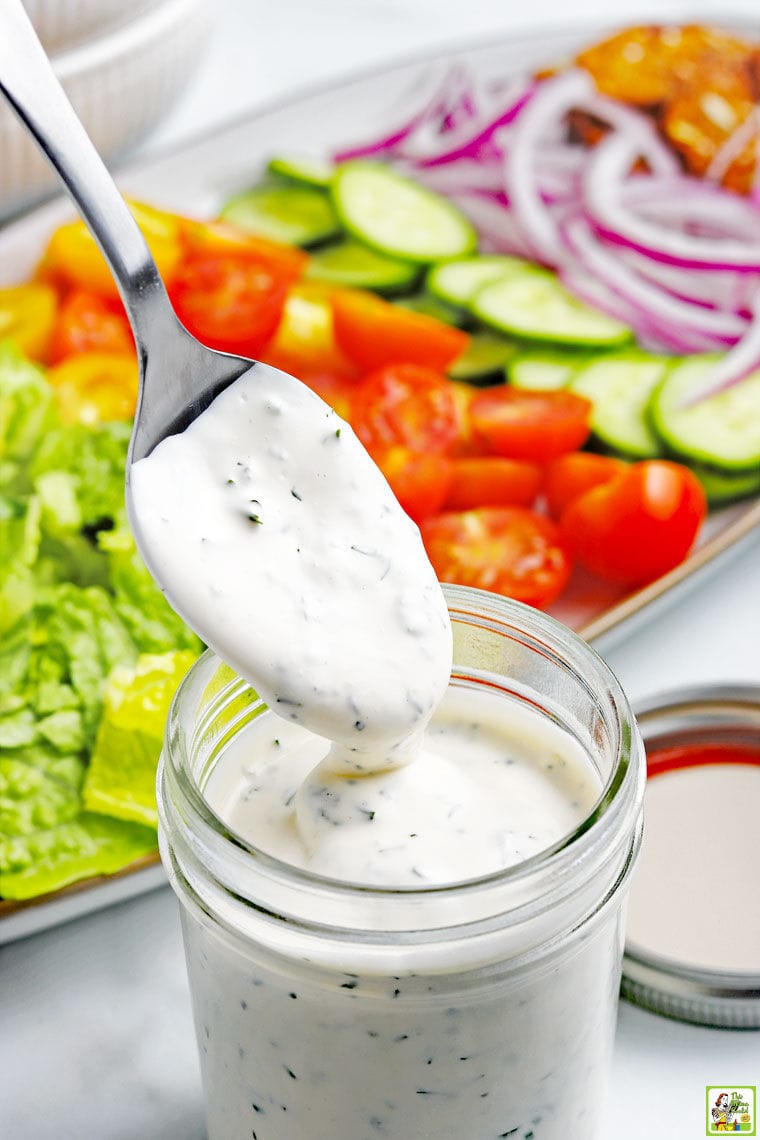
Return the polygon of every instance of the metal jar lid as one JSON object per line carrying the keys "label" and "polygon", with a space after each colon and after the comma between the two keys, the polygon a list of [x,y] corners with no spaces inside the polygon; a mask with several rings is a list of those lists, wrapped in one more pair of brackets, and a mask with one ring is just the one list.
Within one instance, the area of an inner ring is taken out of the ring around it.
{"label": "metal jar lid", "polygon": [[621,994],[636,1004],[678,1020],[719,1027],[760,1028],[760,687],[739,684],[682,689],[639,704],[635,711],[650,761],[642,852],[634,877],[629,905]]}

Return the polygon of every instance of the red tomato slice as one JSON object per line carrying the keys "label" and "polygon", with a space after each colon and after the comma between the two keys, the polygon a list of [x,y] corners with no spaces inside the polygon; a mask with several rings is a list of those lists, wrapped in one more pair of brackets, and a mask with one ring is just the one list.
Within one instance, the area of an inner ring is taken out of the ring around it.
{"label": "red tomato slice", "polygon": [[520,390],[505,385],[483,390],[471,401],[470,414],[474,434],[482,439],[494,454],[540,462],[546,462],[565,452],[579,449],[588,437],[590,430],[591,401],[565,390],[539,391]]}
{"label": "red tomato slice", "polygon": [[184,253],[184,259],[224,255],[239,256],[248,256],[265,263],[280,276],[295,281],[302,275],[308,263],[308,255],[299,248],[249,233],[221,221],[204,222],[183,218],[180,221],[179,237]]}
{"label": "red tomato slice", "polygon": [[547,606],[557,598],[568,581],[571,571],[571,559],[554,523],[536,512],[520,507],[500,507],[458,512],[447,512],[433,517],[422,524],[421,533],[430,560],[440,580],[489,590],[537,607]]}
{"label": "red tomato slice", "polygon": [[535,464],[501,457],[475,457],[452,459],[452,480],[444,507],[449,510],[466,510],[479,507],[508,505],[529,506],[534,502],[540,490],[543,478],[542,468]]}
{"label": "red tomato slice", "polygon": [[134,355],[134,343],[127,317],[120,302],[107,299],[95,293],[81,289],[75,289],[66,296],[59,308],[53,329],[50,347],[50,361],[56,363],[72,355],[87,352]]}
{"label": "red tomato slice", "polygon": [[262,259],[245,254],[226,254],[192,257],[181,266],[171,292],[171,298],[179,318],[191,333],[210,347],[235,354],[252,357],[258,354],[273,334],[280,320],[291,279]]}
{"label": "red tomato slice", "polygon": [[347,291],[335,291],[332,300],[335,337],[340,348],[363,369],[368,371],[388,365],[402,363],[418,364],[442,371],[465,350],[469,340],[467,334],[427,315],[413,312],[394,305],[370,293]]}
{"label": "red tomato slice", "polygon": [[550,462],[545,470],[544,491],[549,511],[553,518],[559,520],[569,503],[591,488],[607,483],[628,469],[628,464],[617,458],[589,452],[571,452],[560,456]]}
{"label": "red tomato slice", "polygon": [[445,500],[451,480],[451,462],[443,455],[418,453],[402,446],[395,446],[375,455],[375,459],[404,510],[418,524],[441,509]]}
{"label": "red tomato slice", "polygon": [[370,373],[357,386],[352,402],[351,422],[358,436],[370,452],[374,453],[399,444],[419,452],[442,454],[449,450],[459,434],[459,417],[449,381],[444,375],[426,367],[413,364],[398,364]]}
{"label": "red tomato slice", "polygon": [[681,465],[667,461],[654,460],[635,463],[624,474],[601,486],[591,489],[569,504],[562,517],[561,532],[583,565],[607,580],[631,587],[644,585],[672,569],[682,561],[692,546],[706,513],[706,500],[701,484],[693,473]]}

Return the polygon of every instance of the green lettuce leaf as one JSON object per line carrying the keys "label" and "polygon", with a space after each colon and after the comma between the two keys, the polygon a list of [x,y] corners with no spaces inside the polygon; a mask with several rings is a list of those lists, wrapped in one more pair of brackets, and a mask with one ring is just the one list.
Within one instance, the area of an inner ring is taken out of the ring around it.
{"label": "green lettuce leaf", "polygon": [[39,483],[40,477],[52,472],[65,472],[71,485],[71,492],[76,502],[82,525],[93,532],[103,526],[108,528],[124,516],[124,487],[126,456],[132,425],[122,422],[101,424],[96,428],[83,425],[59,425],[48,432],[36,451],[29,468],[30,477]]}
{"label": "green lettuce leaf", "polygon": [[154,830],[139,825],[85,812],[52,828],[13,838],[0,838],[0,895],[12,899],[28,899],[65,886],[80,879],[102,874],[110,874],[144,856],[154,853],[156,849],[156,835]]}
{"label": "green lettuce leaf", "polygon": [[109,678],[105,693],[103,714],[84,785],[84,804],[87,809],[157,827],[155,788],[157,764],[163,742],[164,728],[171,701],[180,682],[197,656],[189,651],[175,651],[161,655],[147,654],[141,656],[133,668],[116,668]]}
{"label": "green lettuce leaf", "polygon": [[41,503],[35,495],[24,501],[0,496],[0,577],[0,634],[14,623],[33,606],[37,586],[35,570],[41,538]]}
{"label": "green lettuce leaf", "polygon": [[115,598],[115,607],[141,653],[160,653],[174,649],[185,649],[197,655],[202,649],[201,641],[172,609],[155,583],[137,551],[130,531],[123,526],[111,532],[102,532],[99,536],[99,545],[106,552],[109,562],[109,579]]}
{"label": "green lettuce leaf", "polygon": [[54,426],[58,419],[54,391],[47,382],[41,370],[23,357],[13,344],[3,341],[0,345],[0,460],[25,460],[32,455],[50,428]]}

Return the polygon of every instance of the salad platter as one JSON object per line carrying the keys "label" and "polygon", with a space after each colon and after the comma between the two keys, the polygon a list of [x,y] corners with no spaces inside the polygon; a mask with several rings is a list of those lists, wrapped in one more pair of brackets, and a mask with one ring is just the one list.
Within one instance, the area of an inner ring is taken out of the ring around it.
{"label": "salad platter", "polygon": [[[613,338],[601,347],[615,351],[615,329],[621,329],[625,362],[642,353],[647,364],[663,361],[663,353],[720,357],[715,383],[736,387],[760,362],[756,319],[749,294],[733,300],[725,314],[704,290],[708,276],[725,292],[730,273],[751,279],[751,268],[737,263],[699,262],[688,242],[694,238],[727,240],[746,219],[746,208],[758,209],[758,243],[760,239],[760,209],[744,185],[724,198],[738,219],[694,228],[694,218],[724,203],[714,182],[693,193],[694,213],[686,217],[681,244],[653,248],[646,224],[625,242],[605,214],[593,234],[598,243],[589,252],[587,223],[592,207],[576,200],[579,186],[590,185],[585,169],[594,150],[554,143],[554,160],[541,167],[546,182],[530,200],[530,158],[513,160],[509,199],[492,175],[505,162],[499,129],[510,127],[528,107],[543,109],[561,118],[587,100],[586,118],[573,126],[583,142],[583,131],[597,131],[605,113],[618,118],[621,137],[641,129],[637,111],[596,92],[588,95],[589,83],[563,95],[568,66],[582,50],[608,36],[606,28],[571,32],[509,39],[410,62],[291,98],[166,155],[123,169],[118,180],[127,197],[173,216],[246,223],[249,188],[260,186],[273,156],[309,154],[311,160],[345,162],[361,175],[361,163],[392,162],[427,190],[448,196],[469,220],[474,237],[457,252],[480,272],[489,257],[499,262],[500,272],[517,257],[541,263],[530,279],[542,286],[549,270],[595,311],[573,311],[574,329],[564,340],[562,366],[583,367],[583,383],[589,383],[589,367],[603,358],[583,354],[590,347],[585,329],[603,327]],[[605,580],[585,566],[575,570],[565,590],[541,598],[548,611],[602,649],[651,616],[736,551],[760,521],[760,479],[755,486],[751,458],[722,467],[732,488],[735,474],[749,481],[749,492],[715,498],[688,553],[655,575],[636,580]],[[145,799],[132,802],[129,789],[121,788],[118,809],[102,779],[85,802],[89,810],[113,810],[126,829],[118,840],[131,855],[123,866],[103,864],[109,874],[91,875],[53,890],[0,900],[0,942],[11,940],[161,885],[164,876],[146,831],[156,824]],[[108,521],[115,536],[103,543],[117,576],[112,590],[139,652],[153,654],[172,649],[171,663],[150,661],[136,681],[166,696],[168,680],[176,681],[201,647],[160,613],[151,614],[150,630],[129,599],[118,600],[122,585],[139,592],[139,605],[152,607],[126,572],[118,522]],[[73,218],[69,203],[58,198],[0,230],[0,290],[32,279],[54,231]],[[611,251],[632,275],[642,256],[667,267],[662,277],[643,274],[622,300],[606,279]],[[675,172],[661,139],[640,142],[653,178],[673,193]],[[717,148],[714,172],[744,178],[739,161],[751,138],[730,133],[735,153]],[[599,268],[599,279],[554,255],[552,239],[586,253]],[[341,204],[341,219],[348,237],[365,234],[353,213],[353,203],[367,197],[362,185]],[[300,159],[283,174],[298,183],[319,184],[323,176]],[[128,702],[124,689],[112,695],[113,733],[123,733]],[[673,217],[656,197],[642,206],[644,222],[668,220],[677,231]],[[518,357],[532,366],[556,365],[555,357],[529,345]],[[55,709],[49,725],[52,736],[72,730],[67,710]],[[692,277],[700,283],[695,302],[705,316],[697,321],[685,295]],[[151,733],[155,746],[165,709],[160,700]],[[505,205],[522,202],[518,232]],[[54,472],[40,469],[49,492],[55,491]],[[382,233],[374,248],[387,255],[389,241]],[[530,132],[523,131],[514,148],[530,146]],[[522,328],[523,344],[543,338]],[[625,340],[630,326],[636,334],[635,348]],[[639,460],[646,454],[632,450],[625,460]],[[548,320],[558,309],[554,299],[547,306]],[[136,682],[117,677],[116,688]],[[667,284],[667,304],[662,308],[663,283]],[[509,240],[499,244],[502,223]],[[502,316],[491,325],[504,332]],[[734,34],[750,36],[749,29],[737,28]],[[102,724],[96,749],[104,743]],[[613,207],[602,201],[601,214]]]}

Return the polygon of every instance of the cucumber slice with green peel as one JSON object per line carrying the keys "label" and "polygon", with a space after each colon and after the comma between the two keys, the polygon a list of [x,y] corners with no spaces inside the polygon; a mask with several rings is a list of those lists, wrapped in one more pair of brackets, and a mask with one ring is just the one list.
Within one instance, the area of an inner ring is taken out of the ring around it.
{"label": "cucumber slice with green peel", "polygon": [[328,189],[336,168],[331,162],[293,156],[275,156],[268,162],[267,172],[290,181],[324,189]]}
{"label": "cucumber slice with green peel", "polygon": [[282,183],[257,186],[232,198],[224,207],[221,214],[222,219],[246,231],[277,241],[308,247],[334,238],[340,234],[341,228],[328,194],[312,186]]}
{"label": "cucumber slice with green peel", "polygon": [[419,266],[381,253],[353,239],[349,238],[339,244],[326,246],[311,255],[306,272],[307,278],[349,287],[370,289],[382,293],[401,292],[413,288],[420,273]]}
{"label": "cucumber slice with green peel", "polygon": [[649,410],[652,424],[668,449],[677,456],[709,465],[722,471],[751,473],[760,469],[760,370],[754,372],[730,389],[691,405],[688,401],[702,391],[710,371],[722,357],[717,354],[704,354],[680,359],[667,373],[652,397]]}
{"label": "cucumber slice with green peel", "polygon": [[475,294],[486,285],[498,280],[524,268],[527,263],[522,259],[500,255],[479,255],[465,258],[458,258],[446,261],[434,266],[429,270],[425,284],[431,294],[453,305],[466,306],[471,302]]}
{"label": "cucumber slice with green peel", "polygon": [[393,299],[394,303],[403,308],[429,316],[455,327],[464,327],[471,322],[469,314],[463,310],[449,305],[426,293],[418,293]]}
{"label": "cucumber slice with green peel", "polygon": [[734,501],[760,493],[760,465],[756,471],[742,472],[734,472],[720,471],[714,468],[692,463],[691,468],[702,483],[709,505],[715,507],[728,504]]}
{"label": "cucumber slice with green peel", "polygon": [[569,390],[590,400],[593,404],[591,423],[592,432],[604,446],[630,459],[644,459],[657,457],[663,453],[662,441],[649,424],[648,409],[652,393],[667,371],[670,358],[634,350],[629,352],[611,353],[581,367],[568,382]]}
{"label": "cucumber slice with green peel", "polygon": [[615,347],[632,340],[632,332],[629,327],[580,301],[564,287],[554,273],[525,262],[522,269],[485,286],[476,293],[469,305],[471,312],[483,322],[504,332],[523,339],[587,347]]}
{"label": "cucumber slice with green peel", "polygon": [[579,370],[585,366],[591,359],[588,354],[569,351],[557,351],[536,349],[519,353],[507,365],[507,380],[512,386],[528,390],[557,390],[566,386]]}
{"label": "cucumber slice with green peel", "polygon": [[504,367],[519,349],[516,344],[503,337],[484,332],[471,335],[469,344],[464,353],[448,367],[447,372],[451,379],[473,383],[502,382]]}
{"label": "cucumber slice with green peel", "polygon": [[346,230],[363,242],[388,255],[423,264],[469,253],[477,247],[477,234],[469,220],[445,198],[379,163],[358,159],[344,163],[337,168],[331,187],[333,200],[338,215]]}

